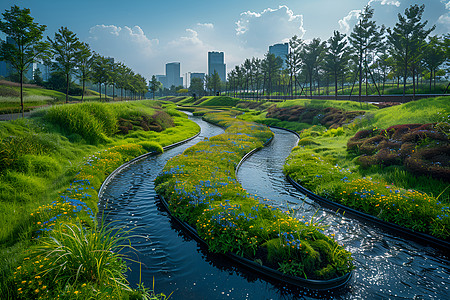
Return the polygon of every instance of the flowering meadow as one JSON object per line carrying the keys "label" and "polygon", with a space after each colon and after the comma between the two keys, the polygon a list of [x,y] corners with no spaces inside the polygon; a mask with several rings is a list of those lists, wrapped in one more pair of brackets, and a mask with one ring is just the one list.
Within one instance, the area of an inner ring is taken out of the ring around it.
{"label": "flowering meadow", "polygon": [[316,145],[295,147],[286,161],[284,168],[284,173],[316,194],[350,207],[375,216],[383,220],[418,231],[430,234],[444,240],[450,238],[450,203],[442,202],[438,198],[416,190],[406,189],[387,182],[381,178],[374,179],[370,177],[361,176],[357,171],[342,168],[329,157],[316,153],[313,149],[319,143],[316,138]]}
{"label": "flowering meadow", "polygon": [[331,279],[347,274],[353,269],[351,254],[330,237],[326,236],[311,222],[303,222],[293,218],[289,213],[260,202],[255,196],[247,193],[236,179],[235,170],[242,157],[253,149],[261,147],[272,139],[273,133],[265,126],[237,120],[231,112],[216,113],[207,113],[204,117],[207,121],[226,127],[225,133],[200,142],[186,150],[180,155],[169,160],[161,174],[155,180],[157,192],[167,200],[172,214],[194,227],[202,239],[207,243],[210,250],[219,253],[234,253],[266,266],[279,270],[284,273],[309,279]]}

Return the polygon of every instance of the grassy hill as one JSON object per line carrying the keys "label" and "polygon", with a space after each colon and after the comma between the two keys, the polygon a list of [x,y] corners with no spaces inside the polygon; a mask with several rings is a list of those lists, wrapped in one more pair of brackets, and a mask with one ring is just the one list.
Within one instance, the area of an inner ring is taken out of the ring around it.
{"label": "grassy hill", "polygon": [[[30,84],[25,84],[23,89],[24,93],[24,110],[29,111],[42,106],[60,104],[64,103],[66,98],[65,94],[54,90],[46,89],[36,85]],[[20,84],[0,79],[0,114],[17,113],[21,111],[20,100]],[[88,90],[88,95],[83,96],[85,101],[94,101],[99,100],[99,94],[94,91]],[[81,96],[69,96],[69,102],[77,102],[81,100]]]}

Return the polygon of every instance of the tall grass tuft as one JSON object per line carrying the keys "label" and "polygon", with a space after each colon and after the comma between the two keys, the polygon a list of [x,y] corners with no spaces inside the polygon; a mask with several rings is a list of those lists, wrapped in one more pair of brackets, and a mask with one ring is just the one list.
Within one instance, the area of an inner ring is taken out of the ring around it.
{"label": "tall grass tuft", "polygon": [[[74,297],[80,299],[101,296],[102,290],[114,298],[120,299],[131,290],[125,277],[126,266],[121,251],[130,246],[127,242],[128,233],[120,229],[102,225],[95,228],[85,228],[80,221],[73,223],[65,223],[55,226],[50,235],[42,238],[37,246],[17,269],[16,274],[16,285],[19,297],[27,299],[42,296],[48,299],[61,297],[66,298]],[[106,285],[109,291],[104,290]]]}
{"label": "tall grass tuft", "polygon": [[93,114],[87,110],[83,109],[81,105],[73,104],[68,105],[51,107],[47,112],[44,119],[60,127],[62,131],[68,134],[80,134],[88,143],[97,144],[103,142],[106,138],[103,123]]}

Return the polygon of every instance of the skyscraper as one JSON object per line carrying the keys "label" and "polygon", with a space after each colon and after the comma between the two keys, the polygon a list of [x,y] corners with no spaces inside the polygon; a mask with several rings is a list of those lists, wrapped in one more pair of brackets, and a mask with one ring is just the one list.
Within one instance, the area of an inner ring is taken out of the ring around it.
{"label": "skyscraper", "polygon": [[208,52],[208,75],[211,76],[216,70],[219,75],[221,81],[226,81],[226,65],[224,62],[224,52]]}
{"label": "skyscraper", "polygon": [[283,63],[282,68],[284,69],[287,67],[286,62],[286,55],[288,54],[289,48],[289,44],[287,43],[280,44],[282,43],[278,44],[275,44],[271,46],[269,46],[269,52],[270,54],[274,54],[277,57],[281,58],[283,61]]}
{"label": "skyscraper", "polygon": [[166,63],[166,76],[167,86],[164,87],[170,88],[173,84],[175,87],[182,86],[183,86],[183,79],[180,75],[180,63],[178,62],[174,62],[170,63]]}

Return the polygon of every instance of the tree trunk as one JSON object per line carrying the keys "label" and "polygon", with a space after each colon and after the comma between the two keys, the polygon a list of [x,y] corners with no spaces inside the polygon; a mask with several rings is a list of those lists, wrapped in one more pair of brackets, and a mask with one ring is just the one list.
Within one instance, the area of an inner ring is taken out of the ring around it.
{"label": "tree trunk", "polygon": [[334,73],[335,83],[335,98],[337,101],[338,91],[338,75],[336,69]]}
{"label": "tree trunk", "polygon": [[84,99],[85,87],[85,81],[83,78],[82,83],[83,83],[82,86],[83,86],[82,89],[82,94],[81,101],[82,103]]}
{"label": "tree trunk", "polygon": [[20,80],[20,92],[21,106],[22,118],[24,118],[24,109],[23,92],[23,70],[21,70],[20,72],[19,70]]}
{"label": "tree trunk", "polygon": [[69,83],[69,75],[67,72],[66,77],[66,104],[68,103],[68,99]]}
{"label": "tree trunk", "polygon": [[101,95],[101,83],[99,83],[99,91],[100,97],[100,101],[101,103],[101,98],[102,100]]}
{"label": "tree trunk", "polygon": [[432,83],[433,75],[432,77],[433,71],[431,68],[430,73],[430,78],[429,87],[429,91],[431,94],[432,87]]}
{"label": "tree trunk", "polygon": [[413,86],[413,100],[415,100],[415,81],[416,83],[415,76],[415,68],[413,65],[412,70]]}

